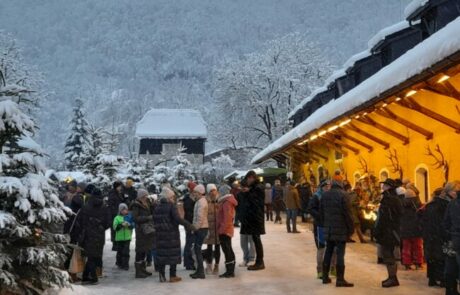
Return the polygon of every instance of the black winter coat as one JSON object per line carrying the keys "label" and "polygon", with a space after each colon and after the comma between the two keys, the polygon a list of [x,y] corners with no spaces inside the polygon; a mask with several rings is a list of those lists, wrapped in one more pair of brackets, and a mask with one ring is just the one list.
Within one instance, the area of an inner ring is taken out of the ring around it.
{"label": "black winter coat", "polygon": [[446,240],[447,234],[443,226],[444,217],[446,212],[449,201],[440,197],[436,197],[429,203],[425,207],[419,214],[422,225],[422,234],[424,245],[425,256],[427,260],[440,260],[444,259],[442,247]]}
{"label": "black winter coat", "polygon": [[155,231],[156,247],[156,262],[160,265],[175,265],[181,263],[181,245],[179,228],[179,224],[189,228],[191,224],[187,221],[179,217],[177,208],[174,204],[163,198],[156,207],[154,211],[154,221],[156,232]]}
{"label": "black winter coat", "polygon": [[148,224],[153,225],[153,217],[152,213],[154,209],[152,204],[149,201],[147,206],[136,200],[132,205],[132,213],[133,219],[135,223],[136,245],[136,252],[146,252],[151,251],[154,247],[155,237],[155,233],[148,234],[144,233],[143,228]]}
{"label": "black winter coat", "polygon": [[420,221],[417,215],[417,210],[421,208],[422,205],[419,197],[413,197],[409,198],[402,198],[403,209],[403,213],[401,217],[401,238],[404,239],[414,238],[418,238],[422,237],[422,233]]}
{"label": "black winter coat", "polygon": [[385,246],[400,246],[401,241],[400,232],[401,217],[403,212],[403,209],[401,201],[394,190],[390,190],[383,193],[383,197],[381,201],[378,213],[378,218],[375,227],[374,232],[374,236],[378,244]]}
{"label": "black winter coat", "polygon": [[264,189],[257,183],[252,185],[249,191],[240,196],[243,203],[240,209],[240,218],[241,226],[240,233],[250,235],[261,235],[265,234],[264,202],[265,196]]}
{"label": "black winter coat", "polygon": [[123,189],[124,199],[130,204],[126,204],[129,206],[133,204],[136,200],[137,196],[137,190],[133,187],[128,188],[124,187]]}
{"label": "black winter coat", "polygon": [[[70,216],[64,225],[64,234],[69,234],[71,238],[71,243],[73,244],[77,242],[75,235],[75,233],[72,228],[72,224],[74,224],[74,221],[76,217],[76,215],[79,211],[84,205],[83,193],[76,193],[72,199],[70,204],[70,208],[75,215]],[[74,233],[71,233],[71,228]]]}
{"label": "black winter coat", "polygon": [[311,186],[308,184],[302,184],[298,189],[299,194],[301,202],[301,209],[303,212],[307,212],[310,200],[312,196]]}
{"label": "black winter coat", "polygon": [[125,199],[124,195],[123,193],[119,193],[114,189],[113,189],[109,192],[108,197],[108,205],[110,209],[112,217],[115,218],[116,215],[118,215],[118,209],[120,204],[126,202]]}
{"label": "black winter coat", "polygon": [[460,199],[456,199],[451,201],[447,207],[447,208],[443,224],[444,224],[444,228],[447,233],[448,240],[452,241],[454,250],[458,253],[460,253]]}
{"label": "black winter coat", "polygon": [[281,186],[274,186],[272,196],[273,194],[273,203],[272,201],[273,210],[278,211],[284,211],[286,208],[284,201],[284,188]]}
{"label": "black winter coat", "polygon": [[326,241],[346,242],[353,233],[354,231],[354,225],[351,212],[351,209],[347,200],[346,192],[338,186],[334,186],[328,191],[323,193],[320,204],[320,215],[324,232],[324,236]]}
{"label": "black winter coat", "polygon": [[190,196],[190,194],[186,194],[183,200],[184,215],[184,219],[191,223],[193,222],[193,219],[195,202]]}
{"label": "black winter coat", "polygon": [[103,204],[103,200],[100,198],[92,198],[88,202],[81,210],[77,216],[76,224],[79,234],[78,243],[84,250],[84,255],[88,257],[103,257],[103,250],[105,243],[105,232],[110,227],[112,222],[109,209]]}
{"label": "black winter coat", "polygon": [[320,197],[322,193],[323,192],[317,191],[310,200],[307,213],[308,212],[313,218],[314,220],[314,225],[315,227],[320,226],[322,225],[321,221],[320,210]]}

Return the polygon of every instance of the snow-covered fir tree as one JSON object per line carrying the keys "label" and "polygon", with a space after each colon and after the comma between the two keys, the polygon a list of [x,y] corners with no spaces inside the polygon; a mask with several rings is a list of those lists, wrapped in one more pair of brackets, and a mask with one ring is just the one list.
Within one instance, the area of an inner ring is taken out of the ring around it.
{"label": "snow-covered fir tree", "polygon": [[70,134],[67,139],[65,145],[65,155],[66,165],[67,169],[72,170],[82,169],[88,158],[88,146],[89,140],[88,123],[85,118],[83,111],[83,103],[81,99],[77,99],[76,104],[73,110],[73,117],[70,123],[71,127],[70,130]]}
{"label": "snow-covered fir tree", "polygon": [[84,158],[82,162],[83,168],[86,174],[91,174],[95,176],[97,175],[98,165],[97,158],[102,154],[106,154],[103,137],[104,133],[103,129],[99,127],[95,127],[93,124],[88,124],[87,131],[87,140],[84,146]]}
{"label": "snow-covered fir tree", "polygon": [[101,153],[94,159],[95,169],[94,174],[95,178],[93,182],[98,184],[103,191],[108,192],[111,188],[111,186],[116,177],[117,172],[119,167],[122,163],[122,158],[114,155]]}
{"label": "snow-covered fir tree", "polygon": [[41,93],[29,87],[34,84],[27,82],[34,78],[25,70],[19,76],[23,79],[18,79],[14,76],[22,69],[13,66],[18,53],[15,48],[3,48],[4,44],[0,44],[0,50],[1,60],[6,62],[0,63],[0,146],[1,150],[0,161],[0,293],[23,294],[41,294],[49,288],[60,288],[69,286],[68,273],[60,269],[66,257],[66,238],[52,229],[66,220],[68,211],[58,197],[56,189],[45,176],[45,166],[42,158],[43,152],[39,145],[33,141],[32,137],[36,130],[35,122],[24,112],[30,102],[36,99],[31,93]]}

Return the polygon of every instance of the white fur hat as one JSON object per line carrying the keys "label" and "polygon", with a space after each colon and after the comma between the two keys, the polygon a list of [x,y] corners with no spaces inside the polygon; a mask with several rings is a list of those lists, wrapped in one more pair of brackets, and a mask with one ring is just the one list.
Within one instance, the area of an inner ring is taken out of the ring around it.
{"label": "white fur hat", "polygon": [[200,194],[200,195],[204,195],[206,192],[205,187],[201,184],[197,185],[194,189],[194,191]]}
{"label": "white fur hat", "polygon": [[217,190],[217,186],[215,184],[209,183],[211,184],[208,184],[206,189],[209,194],[212,190]]}
{"label": "white fur hat", "polygon": [[172,199],[176,196],[175,195],[174,191],[169,188],[165,187],[162,188],[161,196],[162,198],[166,198],[171,200]]}

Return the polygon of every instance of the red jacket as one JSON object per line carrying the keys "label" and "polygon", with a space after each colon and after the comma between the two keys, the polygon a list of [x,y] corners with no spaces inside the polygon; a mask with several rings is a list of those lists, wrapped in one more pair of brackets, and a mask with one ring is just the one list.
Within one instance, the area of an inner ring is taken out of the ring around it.
{"label": "red jacket", "polygon": [[233,238],[234,232],[234,226],[235,208],[238,204],[237,200],[232,194],[228,194],[224,196],[218,198],[219,208],[217,222],[217,229],[219,235],[226,235]]}

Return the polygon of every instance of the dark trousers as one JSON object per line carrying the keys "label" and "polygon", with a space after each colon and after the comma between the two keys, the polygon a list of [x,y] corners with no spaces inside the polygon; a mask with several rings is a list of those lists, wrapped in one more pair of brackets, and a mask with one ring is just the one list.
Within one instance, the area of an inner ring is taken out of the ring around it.
{"label": "dark trousers", "polygon": [[291,221],[292,223],[292,229],[295,233],[297,230],[297,213],[298,213],[297,209],[286,209],[286,221],[287,231],[290,232],[291,232]]}
{"label": "dark trousers", "polygon": [[129,256],[130,250],[130,242],[132,241],[128,240],[130,241],[117,241],[117,246],[116,265],[120,267],[126,268],[129,266],[129,262],[130,254]]}
{"label": "dark trousers", "polygon": [[392,266],[396,264],[396,258],[394,253],[395,251],[395,246],[381,245],[382,252],[382,256],[384,264]]}
{"label": "dark trousers", "polygon": [[224,235],[219,235],[220,244],[225,257],[225,262],[226,266],[228,264],[235,263],[235,256],[234,252],[232,248],[232,242],[231,244],[232,239],[230,236]]}
{"label": "dark trousers", "polygon": [[142,262],[146,260],[147,254],[146,252],[138,251],[136,251],[135,260],[135,262]]}
{"label": "dark trousers", "polygon": [[194,251],[196,256],[197,264],[197,273],[204,273],[203,257],[202,252],[202,248],[203,242],[206,237],[208,233],[208,229],[204,229],[200,229],[194,233],[194,237],[195,241],[194,242]]}
{"label": "dark trousers", "polygon": [[261,239],[261,237],[262,236],[253,234],[252,236],[254,243],[256,254],[256,264],[263,264],[264,262],[264,254],[263,245]]}
{"label": "dark trousers", "polygon": [[87,262],[86,262],[82,277],[84,279],[82,280],[87,280],[98,281],[98,278],[96,272],[96,267],[100,267],[98,266],[102,264],[102,257],[87,257]]}
{"label": "dark trousers", "polygon": [[280,221],[280,223],[282,219],[281,216],[281,209],[280,211],[277,207],[275,210],[275,222],[276,222]]}
{"label": "dark trousers", "polygon": [[430,280],[438,282],[444,282],[445,259],[428,259],[427,262],[427,276]]}
{"label": "dark trousers", "polygon": [[220,245],[216,244],[218,245],[207,245],[207,248],[205,252],[206,262],[209,264],[211,264],[214,257],[215,263],[215,264],[219,264],[220,260]]}
{"label": "dark trousers", "polygon": [[333,255],[335,249],[337,258],[336,265],[338,267],[344,267],[345,265],[345,258],[346,242],[327,241],[326,243],[326,247],[323,264],[330,267]]}
{"label": "dark trousers", "polygon": [[239,214],[238,210],[236,210],[234,220],[234,224],[235,226],[239,226],[240,222],[239,217],[240,214]]}
{"label": "dark trousers", "polygon": [[[170,265],[170,270],[169,268],[170,274],[170,278],[175,277],[176,277],[176,269],[178,267],[174,264],[172,265]],[[159,265],[159,273],[164,276],[165,276],[166,266],[167,265]]]}
{"label": "dark trousers", "polygon": [[189,268],[193,268],[194,266],[194,262],[192,252],[193,251],[194,235],[189,231],[187,231],[186,234],[186,240],[184,248],[183,257],[184,255],[184,267]]}
{"label": "dark trousers", "polygon": [[268,220],[273,221],[273,213],[272,204],[270,203],[266,203],[265,206],[266,220],[268,221],[270,221]]}

